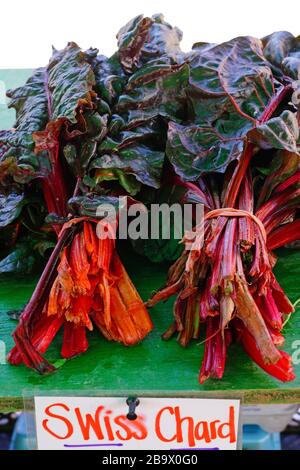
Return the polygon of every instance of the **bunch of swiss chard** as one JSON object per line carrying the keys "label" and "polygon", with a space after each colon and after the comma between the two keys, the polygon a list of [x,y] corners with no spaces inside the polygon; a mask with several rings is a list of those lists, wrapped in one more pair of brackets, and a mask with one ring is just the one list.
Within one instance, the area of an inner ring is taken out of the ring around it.
{"label": "bunch of swiss chard", "polygon": [[[172,119],[180,121],[185,112],[185,89],[188,79],[188,68],[179,49],[180,31],[166,23],[160,14],[152,18],[136,17],[117,33],[119,50],[110,58],[100,55],[96,49],[82,50],[73,42],[61,51],[54,50],[48,66],[36,70],[24,86],[9,92],[10,104],[16,111],[16,122],[13,129],[0,132],[1,236],[8,242],[2,263],[7,266],[21,244],[31,239],[31,253],[43,242],[44,251],[53,248],[33,295],[21,314],[17,328],[13,334],[15,345],[8,357],[10,364],[23,363],[41,373],[51,372],[55,368],[43,356],[58,331],[63,328],[62,357],[69,358],[84,352],[88,346],[86,333],[95,327],[108,339],[131,345],[140,341],[152,330],[152,323],[144,304],[129,277],[118,255],[115,243],[115,227],[97,218],[96,209],[101,204],[112,204],[119,210],[118,195],[135,197],[145,189],[155,191],[160,187],[165,154],[168,121]],[[111,233],[111,237],[99,238],[96,231],[100,229]],[[37,216],[27,224],[29,209]]]}
{"label": "bunch of swiss chard", "polygon": [[260,367],[279,380],[288,381],[294,378],[290,356],[277,348],[285,342],[281,332],[286,316],[295,310],[275,278],[273,271],[276,260],[274,249],[300,238],[300,221],[297,217],[300,205],[299,136],[299,116],[296,78],[300,68],[300,42],[288,33],[275,33],[261,41],[247,37],[241,37],[220,45],[196,44],[189,60],[190,74],[187,98],[190,104],[190,121],[183,124],[169,122],[166,152],[176,174],[173,182],[187,189],[182,200],[203,204],[205,209],[204,220],[184,237],[185,250],[169,270],[167,284],[148,301],[150,306],[175,294],[174,321],[163,336],[166,340],[176,333],[180,344],[185,347],[192,338],[197,338],[206,327],[205,349],[199,379],[201,384],[210,377],[222,378],[225,367],[227,348],[232,341],[238,339],[248,354]]}
{"label": "bunch of swiss chard", "polygon": [[293,307],[276,280],[273,271],[276,260],[274,249],[300,238],[299,208],[300,204],[298,77],[300,66],[300,41],[287,32],[277,33],[260,40],[249,37],[240,37],[220,45],[196,43],[190,53],[182,53],[179,47],[181,32],[164,21],[160,14],[150,18],[136,17],[118,32],[118,51],[110,58],[100,55],[96,49],[82,50],[73,42],[61,51],[54,50],[48,66],[37,70],[24,86],[7,93],[18,118],[13,129],[0,131],[0,233],[2,256],[0,271],[9,271],[20,267],[19,259],[33,257],[37,252],[39,258],[52,251],[31,299],[22,312],[14,334],[15,346],[8,356],[12,364],[24,363],[43,374],[55,369],[43,356],[58,331],[63,328],[62,356],[68,358],[84,352],[88,346],[86,332],[96,327],[105,338],[131,345],[140,341],[152,330],[152,322],[120,259],[114,237],[102,239],[97,236],[98,228],[115,234],[116,228],[97,216],[96,207],[107,202],[121,212],[119,196],[127,196],[129,202],[139,201],[145,204],[176,197],[179,203],[204,204],[205,219],[174,249],[158,240],[148,240],[132,246],[153,260],[176,259],[169,271],[167,284],[148,301],[148,307],[175,294],[174,321],[163,337],[167,339],[176,333],[181,345],[186,346],[192,338],[199,338],[206,331],[205,350],[200,376],[200,383],[210,377],[222,378],[227,348],[232,340],[239,340],[256,363],[279,380],[290,380],[294,378],[289,355],[276,347],[283,344],[282,328],[285,316],[293,311]]}

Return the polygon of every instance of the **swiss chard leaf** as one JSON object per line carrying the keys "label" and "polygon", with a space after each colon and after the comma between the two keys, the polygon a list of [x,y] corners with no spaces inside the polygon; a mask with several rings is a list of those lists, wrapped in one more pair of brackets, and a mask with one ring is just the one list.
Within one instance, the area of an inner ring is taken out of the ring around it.
{"label": "swiss chard leaf", "polygon": [[26,238],[21,241],[17,243],[10,253],[3,259],[0,262],[0,274],[30,274],[40,266],[42,261],[42,258],[38,250],[35,250],[34,247],[35,241],[28,238]]}
{"label": "swiss chard leaf", "polygon": [[117,213],[120,209],[120,202],[122,205],[122,200],[116,197],[110,196],[91,194],[85,194],[87,195],[72,197],[68,202],[68,207],[70,211],[73,215],[82,216],[86,216],[94,218],[98,217],[97,213],[100,207],[105,208],[103,207],[111,208]]}
{"label": "swiss chard leaf", "polygon": [[[263,56],[261,41],[248,37],[240,37],[220,45],[214,45],[196,48],[190,55],[190,85],[187,91],[191,104],[191,116],[194,123],[183,126],[170,121],[168,134],[167,155],[175,170],[185,180],[196,180],[202,173],[215,171],[224,172],[231,161],[239,159],[243,152],[245,143],[250,131],[257,128],[262,129],[268,136],[270,146],[295,151],[295,130],[293,125],[294,119],[290,114],[285,114],[281,117],[264,124],[266,112],[271,106],[277,91],[274,86],[274,79],[268,62]],[[279,138],[272,139],[271,135],[274,125],[280,134]]]}
{"label": "swiss chard leaf", "polygon": [[130,126],[134,126],[151,119],[162,116],[168,119],[182,119],[186,104],[186,87],[188,83],[189,73],[189,68],[187,64],[177,65],[156,64],[154,65],[147,65],[131,76],[126,88],[118,101],[116,110],[122,115],[127,115],[127,121]]}
{"label": "swiss chard leaf", "polygon": [[213,124],[217,118],[219,127],[224,126],[225,130],[235,124],[237,129],[241,129],[258,120],[274,93],[273,76],[268,63],[263,56],[261,41],[250,37],[239,37],[228,42],[203,50],[196,50],[191,54],[190,63],[191,70],[189,95],[192,102],[196,122]]}
{"label": "swiss chard leaf", "polygon": [[264,55],[269,62],[275,66],[280,68],[285,57],[288,56],[294,45],[295,38],[292,34],[286,31],[280,31],[272,34],[262,39],[264,46],[263,51]]}
{"label": "swiss chard leaf", "polygon": [[[95,77],[89,60],[89,54],[85,54],[75,43],[69,43],[66,48],[60,51],[55,50],[45,73],[44,92],[47,98],[47,117],[48,123],[45,130],[33,133],[37,151],[48,150],[52,150],[56,146],[60,130],[63,125],[67,127],[66,132],[68,139],[82,133],[86,132],[87,128],[83,113],[84,109],[92,109],[95,96],[93,89],[95,82]],[[77,125],[77,129],[72,128],[72,124]]]}
{"label": "swiss chard leaf", "polygon": [[[5,153],[2,152],[1,158],[2,162],[7,158],[13,157],[21,169],[25,166],[31,179],[32,173],[37,171],[41,164],[33,150],[50,150],[55,147],[61,127],[64,123],[70,128],[69,134],[75,134],[71,126],[77,124],[85,131],[85,122],[79,110],[93,107],[94,93],[92,89],[95,82],[94,74],[88,60],[88,56],[74,43],[69,43],[67,47],[59,52],[55,50],[49,64],[46,68],[37,69],[25,85],[12,91],[8,91],[8,95],[11,99],[9,106],[15,108],[17,117],[14,129],[5,132],[0,135],[0,146],[5,146]],[[43,160],[43,167],[47,166]]]}
{"label": "swiss chard leaf", "polygon": [[229,162],[239,158],[244,146],[244,138],[232,135],[232,137],[221,137],[213,127],[202,127],[199,125],[189,125],[185,126],[170,121],[169,126],[166,153],[177,174],[184,180],[190,181],[197,180],[202,173],[219,170],[224,171]]}
{"label": "swiss chard leaf", "polygon": [[[179,46],[181,32],[164,21],[162,15],[157,15],[151,18],[145,18],[141,15],[135,18],[122,28],[118,34],[119,51],[110,58],[99,56],[91,60],[96,79],[95,88],[102,101],[106,102],[109,108],[107,115],[107,128],[98,141],[97,154],[92,156],[88,174],[83,179],[91,190],[103,181],[118,181],[129,194],[134,195],[140,191],[142,184],[158,188],[163,162],[162,152],[165,148],[166,134],[166,125],[160,120],[181,120],[186,108],[186,100],[185,89],[188,83],[189,71],[187,64],[178,64],[176,59],[183,61]],[[78,148],[76,154],[73,147],[68,146],[64,151],[68,161],[78,159]]]}
{"label": "swiss chard leaf", "polygon": [[[156,151],[151,149],[146,146],[137,144],[123,148],[122,148],[117,152],[113,152],[109,154],[105,154],[94,160],[91,165],[91,169],[96,169],[96,178],[99,182],[104,179],[112,179],[110,174],[106,177],[107,173],[106,170],[113,170],[113,177],[118,178],[120,183],[124,183],[122,179],[122,174],[132,175],[141,183],[147,186],[158,188],[160,184],[161,173],[164,160],[164,152]],[[134,195],[139,187],[128,184],[126,190],[132,195]],[[117,170],[122,170],[122,173],[114,172]]]}
{"label": "swiss chard leaf", "polygon": [[88,55],[81,50],[77,44],[70,42],[65,49],[59,51],[55,50],[46,71],[46,76],[45,91],[48,101],[51,100],[48,108],[48,112],[50,120],[56,120],[60,118],[66,119],[73,124],[77,122],[77,115],[78,108],[85,106],[89,108],[92,104],[93,94],[92,90],[95,83],[95,79],[93,71],[88,59]]}
{"label": "swiss chard leaf", "polygon": [[285,110],[281,115],[270,119],[264,123],[258,124],[251,134],[254,141],[259,144],[261,148],[269,148],[289,150],[289,152],[298,153],[297,143],[299,136],[299,128],[296,114],[291,112],[292,111]]}
{"label": "swiss chard leaf", "polygon": [[91,63],[95,77],[95,90],[100,98],[106,102],[110,106],[114,105],[117,99],[125,86],[127,79],[120,64],[118,52],[109,58],[102,55],[100,55],[93,57]]}
{"label": "swiss chard leaf", "polygon": [[180,42],[182,38],[182,33],[177,27],[173,27],[165,21],[162,14],[154,15],[150,18],[144,17],[140,15],[136,17],[124,26],[117,35],[118,41],[120,62],[127,73],[132,73],[143,64],[156,61],[170,63],[177,63],[183,55],[180,48]]}
{"label": "swiss chard leaf", "polygon": [[[5,152],[3,152],[1,157],[2,165],[7,167],[2,171],[2,178],[4,174],[14,179],[14,174],[19,175],[18,166],[21,170],[25,165],[28,170],[28,179],[30,179],[35,171],[38,167],[38,162],[34,150],[34,142],[32,136],[33,132],[44,129],[48,121],[47,114],[47,97],[44,89],[44,85],[46,69],[39,67],[28,80],[25,85],[14,90],[9,90],[7,94],[11,99],[9,106],[15,109],[17,118],[14,128],[9,131],[5,131],[0,134],[0,142],[5,148]],[[5,162],[5,160],[15,164],[14,172]]]}
{"label": "swiss chard leaf", "polygon": [[300,77],[300,37],[294,37],[291,33],[284,31],[278,31],[264,38],[263,39],[264,49],[263,51],[265,56],[269,61],[272,67],[274,75],[280,80],[286,82],[290,79],[295,80],[294,85],[295,89],[299,89],[299,85],[298,81]]}
{"label": "swiss chard leaf", "polygon": [[123,27],[120,30],[117,35],[119,51],[120,61],[124,69],[127,73],[131,73],[135,69],[138,64],[144,42],[145,42],[151,26],[152,22],[151,18],[144,18],[142,14],[133,19]]}
{"label": "swiss chard leaf", "polygon": [[182,33],[180,29],[172,26],[164,20],[164,16],[162,14],[152,15],[152,23],[146,40],[143,45],[141,58],[143,62],[160,62],[164,61],[168,63],[177,63],[183,61],[183,54],[180,48],[180,44],[182,37]]}
{"label": "swiss chard leaf", "polygon": [[6,227],[13,222],[18,218],[26,201],[23,193],[19,194],[15,193],[11,193],[7,195],[0,194],[0,228]]}

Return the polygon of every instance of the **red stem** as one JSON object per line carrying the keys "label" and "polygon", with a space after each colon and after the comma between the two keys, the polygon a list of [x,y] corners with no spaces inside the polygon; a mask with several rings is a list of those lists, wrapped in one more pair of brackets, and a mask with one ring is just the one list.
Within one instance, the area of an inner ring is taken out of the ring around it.
{"label": "red stem", "polygon": [[254,146],[252,143],[246,143],[246,147],[238,164],[235,169],[234,173],[229,183],[224,202],[223,207],[234,207],[239,192],[240,186],[244,178],[250,163],[252,157]]}
{"label": "red stem", "polygon": [[266,122],[273,114],[279,105],[287,95],[289,92],[293,91],[293,87],[290,83],[282,88],[281,89],[276,95],[274,95],[262,114],[260,119],[260,123]]}
{"label": "red stem", "polygon": [[280,247],[285,245],[285,244],[300,240],[300,219],[299,219],[291,223],[283,225],[269,235],[267,245],[269,250],[273,250]]}
{"label": "red stem", "polygon": [[[254,148],[254,144],[247,142],[244,152],[238,164],[230,181],[226,194],[224,203],[223,207],[234,207],[240,187],[251,160]],[[289,84],[281,89],[277,94],[273,96],[268,105],[263,112],[259,121],[261,123],[266,122],[273,114],[279,105],[282,101],[293,88],[291,84]]]}

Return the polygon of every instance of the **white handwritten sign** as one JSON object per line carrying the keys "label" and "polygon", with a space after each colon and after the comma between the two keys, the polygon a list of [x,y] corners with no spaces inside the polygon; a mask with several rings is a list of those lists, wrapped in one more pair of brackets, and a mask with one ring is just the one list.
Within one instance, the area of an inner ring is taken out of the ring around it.
{"label": "white handwritten sign", "polygon": [[135,411],[137,416],[134,421],[127,418],[128,408],[125,397],[35,397],[35,409],[38,449],[100,449],[107,450],[118,449],[122,450],[131,449],[212,449],[216,450],[223,449],[236,450],[239,413],[239,400],[212,399],[140,398],[140,402]]}

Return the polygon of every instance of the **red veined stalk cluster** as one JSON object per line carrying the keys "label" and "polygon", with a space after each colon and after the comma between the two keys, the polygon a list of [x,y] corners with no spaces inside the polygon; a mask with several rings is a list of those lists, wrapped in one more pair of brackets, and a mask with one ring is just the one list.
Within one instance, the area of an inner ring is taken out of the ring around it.
{"label": "red veined stalk cluster", "polygon": [[[294,220],[300,201],[300,171],[296,172],[274,187],[269,198],[256,209],[254,205],[253,183],[249,166],[253,145],[248,144],[242,159],[225,190],[220,195],[216,190],[212,190],[207,178],[200,179],[197,185],[186,183],[187,189],[205,205],[205,215],[203,223],[195,228],[184,240],[186,247],[181,256],[170,268],[166,287],[155,294],[148,304],[150,307],[172,295],[177,295],[174,305],[174,321],[163,337],[167,339],[177,332],[179,344],[186,346],[192,338],[198,339],[206,324],[206,335],[204,355],[199,378],[200,384],[210,377],[222,379],[225,366],[227,348],[233,339],[239,339],[249,356],[262,368],[271,375],[282,381],[290,381],[295,377],[292,369],[291,357],[276,347],[283,345],[284,339],[281,332],[285,315],[293,312],[293,307],[275,278],[273,268],[276,262],[276,258],[272,250],[292,241],[300,238],[300,229],[299,220]],[[262,192],[266,192],[269,181],[266,181]],[[193,235],[193,243],[191,248],[191,235]]]}
{"label": "red veined stalk cluster", "polygon": [[[51,372],[54,368],[42,355],[47,349],[62,326],[64,330],[61,357],[69,358],[86,351],[88,347],[86,332],[96,327],[106,339],[120,342],[126,345],[132,345],[142,340],[152,330],[152,323],[144,304],[129,277],[116,251],[113,230],[108,222],[91,220],[86,218],[77,218],[65,224],[60,234],[59,239],[33,295],[21,316],[19,324],[14,333],[15,345],[8,357],[10,363],[17,364],[24,362],[27,366],[35,369],[41,373]],[[97,238],[96,223],[102,234],[106,231],[110,236]]]}

